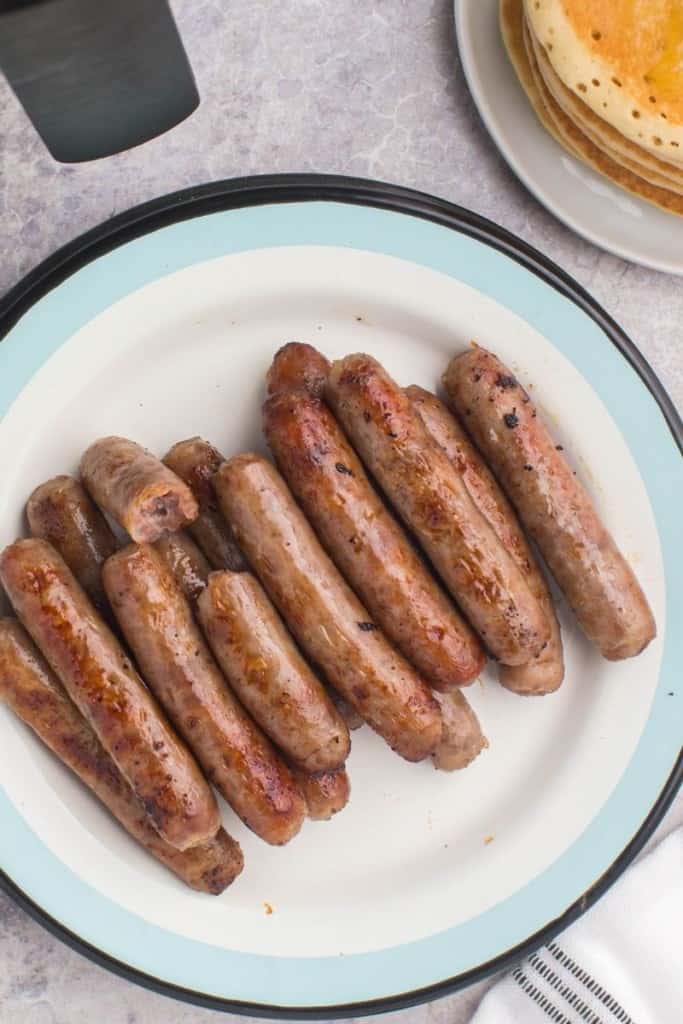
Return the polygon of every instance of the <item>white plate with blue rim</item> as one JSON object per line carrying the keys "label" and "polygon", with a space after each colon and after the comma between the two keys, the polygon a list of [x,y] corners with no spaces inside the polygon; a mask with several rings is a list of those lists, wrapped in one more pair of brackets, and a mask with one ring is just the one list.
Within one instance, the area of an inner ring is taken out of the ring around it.
{"label": "white plate with blue rim", "polygon": [[397,759],[366,727],[355,734],[348,766],[353,788],[350,806],[329,823],[310,823],[285,849],[268,848],[223,807],[224,825],[244,845],[245,872],[220,898],[188,891],[128,838],[94,799],[5,708],[0,708],[0,883],[18,902],[63,940],[116,973],[180,999],[234,1012],[295,1018],[348,1016],[403,1006],[437,997],[499,969],[554,936],[606,890],[651,834],[680,784],[681,692],[683,586],[680,504],[683,480],[680,419],[648,366],[619,328],[577,284],[530,247],[477,216],[437,199],[383,184],[320,176],[285,176],[220,183],[166,197],[108,222],[66,247],[31,274],[0,303],[0,543],[23,533],[22,505],[33,487],[54,473],[74,471],[83,448],[100,434],[127,434],[160,453],[178,438],[201,433],[228,454],[263,446],[259,425],[264,373],[277,346],[290,339],[310,340],[332,357],[360,349],[375,354],[400,382],[435,387],[450,356],[474,338],[510,363],[533,394],[644,585],[657,619],[658,638],[639,659],[619,664],[605,663],[579,634],[562,600],[559,604],[567,656],[567,679],[558,694],[524,700],[501,689],[490,670],[468,690],[491,746],[467,770],[450,775]]}
{"label": "white plate with blue rim", "polygon": [[539,121],[510,64],[501,35],[498,19],[499,0],[453,0],[459,53],[470,91],[488,132],[511,168],[533,195],[567,226],[594,244],[624,259],[658,270],[683,275],[683,218],[663,210],[627,192],[571,155],[553,138]]}

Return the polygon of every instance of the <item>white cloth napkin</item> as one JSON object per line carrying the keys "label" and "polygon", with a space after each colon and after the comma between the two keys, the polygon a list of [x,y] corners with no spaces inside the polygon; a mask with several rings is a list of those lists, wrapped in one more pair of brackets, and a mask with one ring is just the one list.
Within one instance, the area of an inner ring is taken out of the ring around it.
{"label": "white cloth napkin", "polygon": [[651,1024],[681,1024],[683,1020],[683,828],[678,828],[658,845],[655,850],[630,869],[587,914],[549,944],[524,961],[486,994],[470,1024]]}

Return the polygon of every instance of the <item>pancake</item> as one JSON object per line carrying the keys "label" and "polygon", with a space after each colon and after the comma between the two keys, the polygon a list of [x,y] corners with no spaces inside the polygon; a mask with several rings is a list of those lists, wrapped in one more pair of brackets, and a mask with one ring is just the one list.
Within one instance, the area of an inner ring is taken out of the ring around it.
{"label": "pancake", "polygon": [[567,116],[548,91],[536,62],[530,40],[527,47],[527,58],[530,64],[532,76],[544,111],[546,121],[552,124],[555,137],[591,168],[632,194],[648,201],[669,212],[683,216],[683,197],[672,191],[651,184],[638,175],[618,164],[592,143],[590,139]]}
{"label": "pancake", "polygon": [[567,141],[563,139],[546,114],[542,100],[535,84],[531,66],[526,56],[524,38],[524,23],[523,0],[499,0],[499,20],[503,41],[511,63],[536,115],[548,132],[577,158],[581,157]]}
{"label": "pancake", "polygon": [[683,215],[683,197],[667,189],[653,185],[616,162],[594,144],[566,114],[552,96],[544,82],[530,43],[528,53],[524,41],[525,26],[524,13],[524,0],[500,0],[500,22],[503,39],[512,64],[535,112],[543,125],[572,155],[577,156],[596,171],[634,195],[650,202],[669,212]]}
{"label": "pancake", "polygon": [[679,0],[524,0],[525,12],[531,32],[546,48],[549,61],[560,81],[621,135],[656,157],[683,167],[683,3]]}
{"label": "pancake", "polygon": [[683,168],[654,156],[640,146],[623,136],[619,132],[591,110],[586,103],[564,85],[555,73],[545,47],[533,36],[534,53],[545,82],[551,93],[570,118],[587,134],[602,148],[611,155],[619,154],[636,162],[646,171],[653,171],[663,176],[676,184],[683,186]]}
{"label": "pancake", "polygon": [[[659,161],[620,135],[608,125],[599,125],[599,119],[569,90],[563,85],[554,73],[541,44],[527,32],[535,61],[546,87],[558,105],[596,147],[621,166],[643,178],[647,182],[683,195],[683,170]],[[584,106],[585,116],[579,105]]]}

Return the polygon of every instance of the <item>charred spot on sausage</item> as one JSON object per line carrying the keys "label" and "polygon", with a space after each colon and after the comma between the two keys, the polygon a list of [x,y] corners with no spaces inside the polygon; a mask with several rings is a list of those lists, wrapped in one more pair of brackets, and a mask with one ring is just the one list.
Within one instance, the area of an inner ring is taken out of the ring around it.
{"label": "charred spot on sausage", "polygon": [[352,470],[341,462],[337,462],[335,465],[336,470],[341,474],[345,474],[350,476],[354,475]]}
{"label": "charred spot on sausage", "polygon": [[379,627],[372,622],[367,621],[363,621],[357,623],[359,629],[364,632],[369,632],[377,630]]}
{"label": "charred spot on sausage", "polygon": [[504,415],[503,418],[505,424],[508,428],[513,429],[518,425],[519,421],[515,408],[513,408],[512,412]]}

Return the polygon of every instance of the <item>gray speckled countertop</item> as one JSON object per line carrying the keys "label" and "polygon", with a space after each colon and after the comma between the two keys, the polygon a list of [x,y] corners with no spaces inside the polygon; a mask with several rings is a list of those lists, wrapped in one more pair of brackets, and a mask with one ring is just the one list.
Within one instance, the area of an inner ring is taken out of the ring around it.
{"label": "gray speckled countertop", "polygon": [[[541,249],[589,290],[614,315],[644,352],[680,409],[683,400],[683,281],[623,262],[582,241],[546,212],[511,175],[481,126],[457,62],[450,0],[254,0],[177,0],[173,5],[198,81],[203,103],[194,116],[170,133],[135,150],[99,162],[77,166],[56,165],[44,149],[5,83],[0,83],[0,294],[59,245],[129,206],[179,188],[215,179],[252,173],[302,170],[346,173],[382,179],[436,193],[487,216]],[[0,1024],[157,1024],[204,1024],[220,1015],[177,1004],[110,975],[66,948],[0,895]],[[409,1024],[465,1024],[489,983],[483,983],[446,1000],[388,1016]],[[683,820],[683,801],[680,796],[657,833],[662,836]]]}

